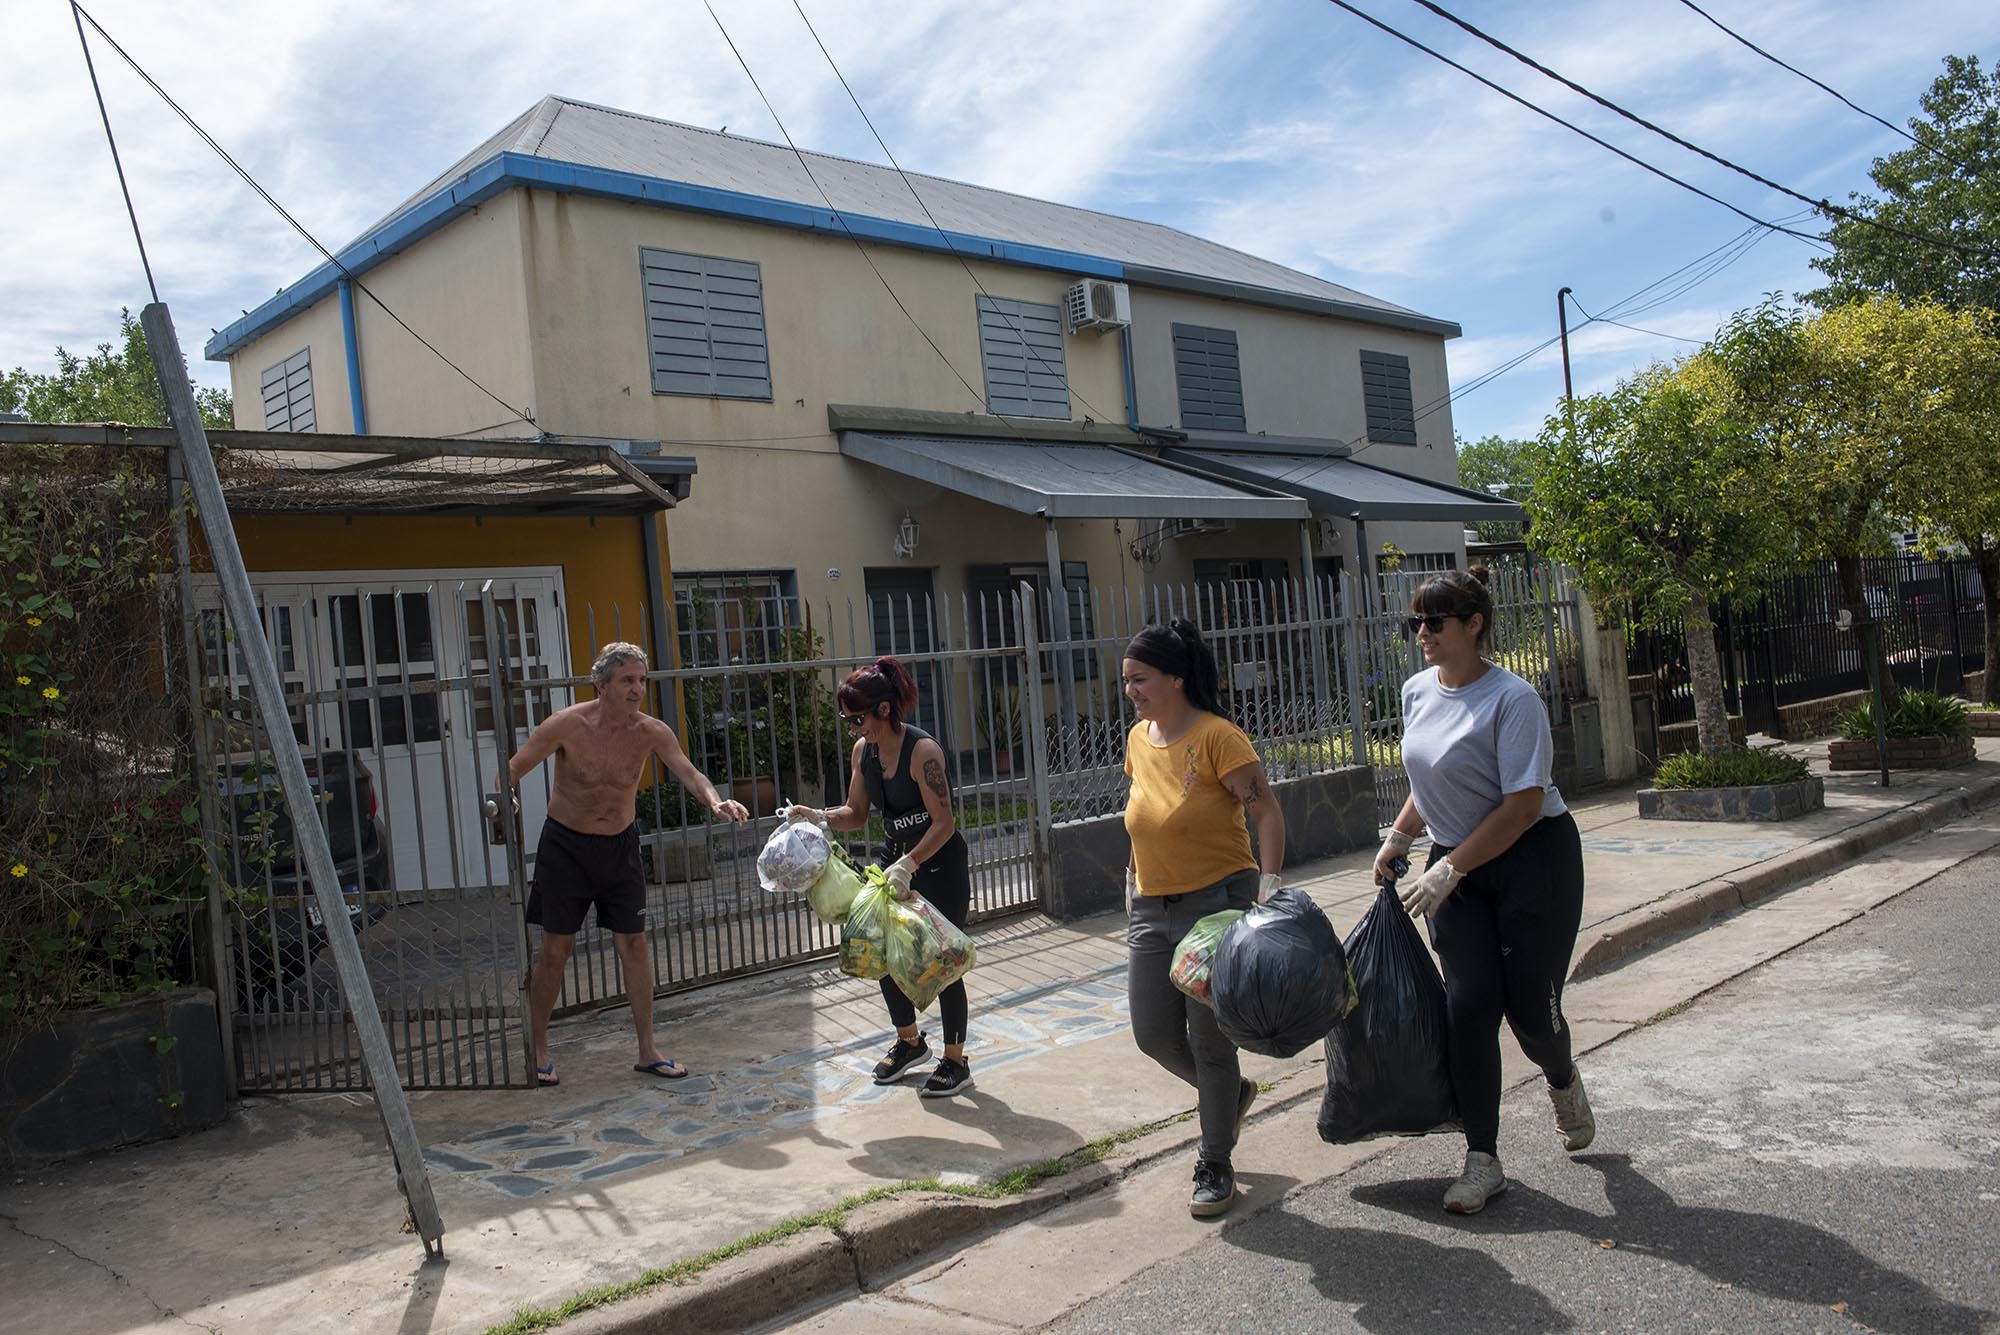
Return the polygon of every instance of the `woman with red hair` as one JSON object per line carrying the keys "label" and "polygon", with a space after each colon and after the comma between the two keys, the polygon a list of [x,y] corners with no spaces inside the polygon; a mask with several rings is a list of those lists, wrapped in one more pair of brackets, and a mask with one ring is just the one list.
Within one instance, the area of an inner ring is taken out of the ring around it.
{"label": "woman with red hair", "polygon": [[[971,895],[968,848],[956,828],[943,750],[931,736],[904,720],[917,702],[917,685],[906,667],[891,656],[849,674],[837,692],[838,709],[855,736],[849,792],[844,805],[822,811],[797,805],[787,810],[788,819],[813,819],[835,830],[855,830],[866,825],[871,806],[881,811],[890,863],[885,872],[899,893],[918,892],[959,928],[966,927]],[[969,1006],[962,978],[938,995],[944,1054],[919,1091],[923,1097],[950,1097],[970,1088],[973,1080],[964,1053]],[[931,1054],[926,1034],[918,1028],[916,1008],[891,978],[879,982],[898,1038],[872,1074],[876,1084],[894,1084]]]}

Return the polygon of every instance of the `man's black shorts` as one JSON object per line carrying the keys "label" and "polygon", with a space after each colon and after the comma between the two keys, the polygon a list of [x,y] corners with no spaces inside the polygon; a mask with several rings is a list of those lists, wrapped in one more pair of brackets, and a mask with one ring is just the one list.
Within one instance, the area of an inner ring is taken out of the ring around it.
{"label": "man's black shorts", "polygon": [[636,823],[618,834],[598,835],[579,832],[547,818],[539,838],[534,883],[526,908],[526,921],[559,935],[576,935],[592,903],[596,905],[598,927],[616,933],[636,933],[644,931],[645,884],[640,859]]}

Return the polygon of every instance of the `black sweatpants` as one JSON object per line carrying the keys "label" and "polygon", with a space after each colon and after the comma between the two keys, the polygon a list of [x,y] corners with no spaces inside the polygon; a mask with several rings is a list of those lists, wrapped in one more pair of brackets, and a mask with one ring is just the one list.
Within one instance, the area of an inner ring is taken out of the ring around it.
{"label": "black sweatpants", "polygon": [[[945,918],[962,929],[966,927],[970,904],[969,849],[961,833],[955,832],[952,838],[916,871],[911,888],[938,909]],[[941,991],[937,1000],[944,1044],[961,1044],[966,1040],[969,1018],[969,1002],[962,977]],[[892,1022],[900,1029],[916,1024],[917,1009],[892,979],[885,975],[879,982]]]}
{"label": "black sweatpants", "polygon": [[[1496,1154],[1501,1086],[1500,1022],[1504,1017],[1526,1055],[1540,1067],[1551,1084],[1567,1085],[1573,1069],[1570,1031],[1561,1009],[1561,995],[1579,928],[1584,887],[1580,834],[1570,813],[1542,818],[1501,856],[1467,874],[1430,921],[1431,941],[1441,960],[1448,1010],[1450,1070],[1469,1150]],[[1453,851],[1439,846],[1430,853],[1431,864]]]}

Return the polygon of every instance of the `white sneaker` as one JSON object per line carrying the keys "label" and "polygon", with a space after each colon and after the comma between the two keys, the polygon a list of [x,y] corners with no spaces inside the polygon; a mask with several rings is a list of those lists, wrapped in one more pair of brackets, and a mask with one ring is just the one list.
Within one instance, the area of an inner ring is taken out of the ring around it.
{"label": "white sneaker", "polygon": [[1565,1150],[1574,1153],[1587,1148],[1594,1140],[1596,1127],[1593,1113],[1583,1086],[1580,1069],[1575,1069],[1569,1085],[1563,1088],[1547,1087],[1553,1107],[1556,1125]]}
{"label": "white sneaker", "polygon": [[1447,1211],[1459,1214],[1471,1214],[1479,1212],[1491,1198],[1505,1191],[1508,1185],[1497,1157],[1483,1152],[1468,1151],[1463,1172],[1444,1195],[1443,1204]]}

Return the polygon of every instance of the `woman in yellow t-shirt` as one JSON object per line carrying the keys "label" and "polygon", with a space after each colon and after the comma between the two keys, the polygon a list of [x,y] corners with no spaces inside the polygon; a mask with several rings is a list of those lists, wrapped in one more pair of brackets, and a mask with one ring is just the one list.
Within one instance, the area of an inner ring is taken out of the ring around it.
{"label": "woman in yellow t-shirt", "polygon": [[[1139,719],[1127,738],[1125,768],[1132,784],[1124,819],[1133,850],[1125,878],[1128,910],[1128,996],[1135,1039],[1142,1052],[1196,1088],[1202,1134],[1189,1211],[1199,1218],[1226,1213],[1236,1195],[1230,1154],[1258,1087],[1241,1076],[1237,1051],[1217,1026],[1212,1010],[1177,990],[1169,973],[1176,945],[1199,918],[1227,909],[1247,909],[1276,890],[1284,853],[1285,821],[1247,735],[1221,714],[1217,669],[1213,652],[1193,624],[1177,618],[1167,626],[1149,625],[1130,641],[1122,665],[1123,688]],[[1253,857],[1248,830],[1255,823],[1259,854]]]}

